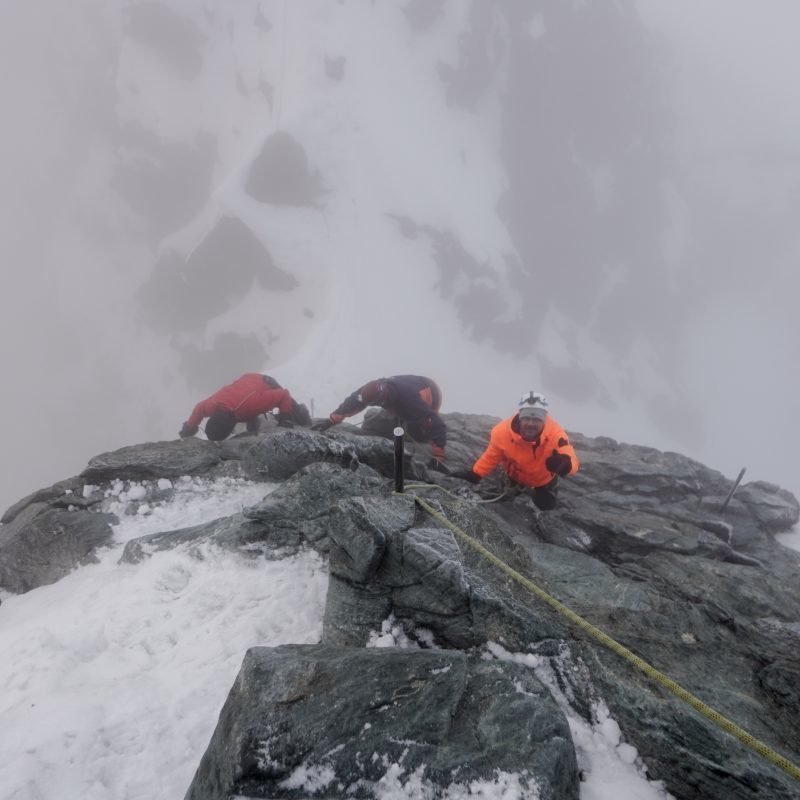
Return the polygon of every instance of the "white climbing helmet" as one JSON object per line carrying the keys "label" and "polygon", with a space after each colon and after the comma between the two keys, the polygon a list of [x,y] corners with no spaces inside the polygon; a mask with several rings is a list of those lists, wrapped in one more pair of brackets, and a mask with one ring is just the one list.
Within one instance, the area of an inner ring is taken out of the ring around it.
{"label": "white climbing helmet", "polygon": [[543,420],[546,418],[548,411],[548,402],[544,395],[535,392],[531,390],[522,396],[518,405],[518,412],[521,417],[529,416],[536,417]]}

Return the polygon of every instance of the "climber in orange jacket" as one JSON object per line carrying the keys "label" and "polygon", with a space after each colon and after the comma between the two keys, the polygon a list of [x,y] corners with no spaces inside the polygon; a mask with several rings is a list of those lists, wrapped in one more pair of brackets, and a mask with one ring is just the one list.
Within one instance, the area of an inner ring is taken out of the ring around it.
{"label": "climber in orange jacket", "polygon": [[295,402],[289,391],[268,375],[257,373],[247,373],[196,405],[192,413],[179,432],[181,438],[193,437],[197,432],[200,424],[205,417],[209,418],[205,428],[207,439],[220,442],[231,434],[237,422],[246,422],[250,432],[258,431],[258,416],[278,408],[278,424],[284,427],[293,427],[294,423],[310,425],[311,419],[305,406]]}
{"label": "climber in orange jacket", "polygon": [[455,475],[475,483],[489,475],[498,465],[502,466],[512,482],[532,490],[532,499],[540,510],[549,510],[555,507],[558,478],[573,474],[579,470],[579,461],[566,433],[557,422],[549,416],[547,400],[541,395],[530,391],[521,399],[517,413],[495,425],[491,432],[489,445],[470,470]]}

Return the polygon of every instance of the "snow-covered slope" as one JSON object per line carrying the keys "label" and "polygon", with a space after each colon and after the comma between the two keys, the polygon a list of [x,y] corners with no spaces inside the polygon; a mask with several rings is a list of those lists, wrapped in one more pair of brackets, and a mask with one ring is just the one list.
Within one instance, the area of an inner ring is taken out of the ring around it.
{"label": "snow-covered slope", "polygon": [[182,548],[135,565],[117,564],[125,541],[143,535],[225,516],[261,499],[268,488],[240,481],[211,482],[189,478],[176,482],[176,496],[168,503],[152,500],[156,485],[118,483],[104,504],[116,513],[129,512],[115,529],[115,545],[103,551],[99,564],[82,567],[57,583],[20,596],[4,596],[0,611],[3,653],[0,740],[0,796],[7,800],[60,797],[107,798],[179,798],[184,794],[214,728],[216,716],[249,646],[314,642],[319,639],[327,585],[326,568],[313,553],[280,562],[265,562],[211,549],[196,554]]}

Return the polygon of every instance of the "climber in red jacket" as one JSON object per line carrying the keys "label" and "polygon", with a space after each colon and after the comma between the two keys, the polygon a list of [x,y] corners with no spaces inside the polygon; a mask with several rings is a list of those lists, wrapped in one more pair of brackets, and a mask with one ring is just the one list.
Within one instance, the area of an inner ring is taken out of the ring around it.
{"label": "climber in red jacket", "polygon": [[247,423],[248,431],[257,431],[259,415],[278,409],[278,425],[291,428],[295,422],[299,424],[310,424],[310,416],[304,406],[295,402],[289,392],[269,376],[257,373],[247,373],[196,405],[192,413],[179,432],[181,438],[195,436],[202,420],[208,416],[205,431],[208,440],[221,441],[231,434],[237,422]]}

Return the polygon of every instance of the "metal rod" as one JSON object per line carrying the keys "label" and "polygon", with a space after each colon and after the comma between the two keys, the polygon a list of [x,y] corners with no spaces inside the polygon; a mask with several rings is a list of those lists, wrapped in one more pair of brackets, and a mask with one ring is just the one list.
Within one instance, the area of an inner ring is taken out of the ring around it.
{"label": "metal rod", "polygon": [[732,498],[741,481],[741,480],[745,473],[746,469],[744,466],[740,471],[735,481],[723,503],[720,508],[720,514],[724,511]]}
{"label": "metal rod", "polygon": [[403,470],[404,450],[404,429],[398,425],[393,429],[394,437],[394,464],[395,492],[400,493],[404,493],[404,474]]}

